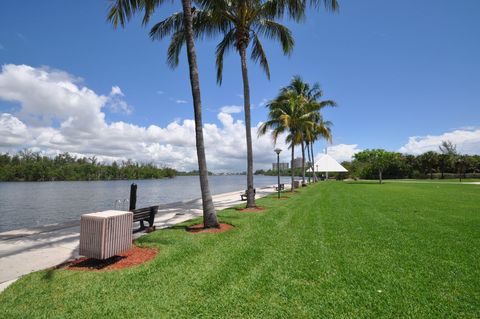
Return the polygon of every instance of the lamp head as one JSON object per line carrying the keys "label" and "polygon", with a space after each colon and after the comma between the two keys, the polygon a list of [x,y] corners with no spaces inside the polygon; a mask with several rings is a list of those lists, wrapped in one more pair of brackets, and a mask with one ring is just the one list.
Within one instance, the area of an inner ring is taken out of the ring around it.
{"label": "lamp head", "polygon": [[273,151],[278,155],[279,153],[280,155],[280,153],[282,150],[278,148]]}

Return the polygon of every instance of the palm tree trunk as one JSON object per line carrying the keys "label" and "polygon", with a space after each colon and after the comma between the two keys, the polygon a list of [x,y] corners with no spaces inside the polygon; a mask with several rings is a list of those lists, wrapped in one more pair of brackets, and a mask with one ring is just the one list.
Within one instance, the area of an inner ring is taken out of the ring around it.
{"label": "palm tree trunk", "polygon": [[301,143],[302,151],[302,186],[306,186],[305,179],[305,148],[303,136],[302,137]]}
{"label": "palm tree trunk", "polygon": [[[310,150],[310,143],[307,142],[306,145],[307,153],[307,157],[309,165],[308,166],[307,164],[308,168],[311,168],[311,163],[312,163],[311,159]],[[311,171],[309,175],[308,173],[308,183],[311,183],[311,174],[312,176]]]}
{"label": "palm tree trunk", "polygon": [[246,133],[247,155],[247,201],[246,208],[256,207],[255,199],[254,194],[253,171],[253,150],[252,146],[251,125],[250,102],[250,93],[248,75],[247,65],[246,58],[246,44],[242,44],[239,49],[240,53],[244,93],[244,102],[245,124]]}
{"label": "palm tree trunk", "polygon": [[208,178],[208,171],[206,161],[203,133],[202,120],[201,99],[199,79],[192,27],[191,0],[182,0],[183,11],[184,15],[184,20],[189,68],[190,79],[194,108],[195,128],[196,146],[199,170],[199,174],[203,209],[204,228],[218,227],[219,226],[215,209],[209,187]]}
{"label": "palm tree trunk", "polygon": [[294,169],[293,165],[294,161],[294,145],[293,140],[291,146],[292,151],[291,156],[291,190],[293,193],[294,189]]}
{"label": "palm tree trunk", "polygon": [[311,145],[312,162],[313,178],[314,182],[317,182],[318,181],[315,170],[315,164],[314,160],[315,160],[314,154],[314,150],[313,146],[314,142],[312,142]]}

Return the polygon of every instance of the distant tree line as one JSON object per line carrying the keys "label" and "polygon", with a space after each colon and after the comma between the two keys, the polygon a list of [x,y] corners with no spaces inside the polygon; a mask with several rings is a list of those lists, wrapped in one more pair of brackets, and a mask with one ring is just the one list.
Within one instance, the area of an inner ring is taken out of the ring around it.
{"label": "distant tree line", "polygon": [[95,157],[77,157],[67,153],[60,154],[52,158],[29,150],[23,150],[14,155],[8,154],[0,154],[0,181],[50,181],[111,180],[134,179],[148,179],[171,178],[177,176],[177,171],[171,168],[165,167],[159,167],[152,163],[137,163],[130,160],[118,162],[112,162],[111,164],[99,163]]}
{"label": "distant tree line", "polygon": [[[198,176],[200,172],[198,171],[200,170],[191,170],[193,171],[188,171],[184,172],[178,171],[176,173],[177,176]],[[210,171],[208,171],[208,175],[210,176],[214,175],[214,173]]]}
{"label": "distant tree line", "polygon": [[343,162],[342,165],[350,172],[335,175],[341,178],[379,179],[380,183],[384,179],[402,179],[413,178],[417,179],[427,178],[431,179],[436,178],[440,179],[449,178],[476,178],[480,177],[480,155],[464,155],[457,153],[455,145],[448,141],[443,141],[439,148],[439,152],[430,151],[416,156],[387,151],[382,149],[369,149],[355,154],[353,160],[349,162]]}
{"label": "distant tree line", "polygon": [[[278,172],[275,168],[275,170],[270,169],[266,170],[260,169],[255,171],[255,175],[278,176]],[[291,170],[290,168],[288,169],[281,169],[279,172],[281,177],[282,176],[291,176]],[[302,168],[295,168],[293,174],[295,176],[302,176]],[[309,174],[310,173],[306,173],[307,177]]]}

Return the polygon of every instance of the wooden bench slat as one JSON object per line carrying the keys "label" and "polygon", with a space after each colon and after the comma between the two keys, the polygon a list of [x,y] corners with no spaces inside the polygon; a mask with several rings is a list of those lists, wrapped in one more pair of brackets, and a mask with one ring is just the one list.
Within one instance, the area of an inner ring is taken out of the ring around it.
{"label": "wooden bench slat", "polygon": [[158,211],[158,206],[149,206],[151,207],[146,207],[133,210],[132,209],[133,217],[133,222],[140,222],[140,230],[144,229],[145,228],[144,223],[145,220],[149,223],[149,227],[153,226],[155,216]]}

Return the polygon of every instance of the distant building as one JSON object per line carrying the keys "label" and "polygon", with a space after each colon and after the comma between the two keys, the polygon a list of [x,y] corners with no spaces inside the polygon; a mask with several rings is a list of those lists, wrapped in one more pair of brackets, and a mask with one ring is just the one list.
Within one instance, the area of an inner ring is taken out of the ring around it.
{"label": "distant building", "polygon": [[[287,163],[279,163],[279,169],[282,170],[288,170],[289,168],[289,164]],[[277,163],[272,163],[272,170],[276,171],[277,169]]]}
{"label": "distant building", "polygon": [[300,157],[295,158],[292,162],[292,168],[301,168],[302,166],[302,158]]}

